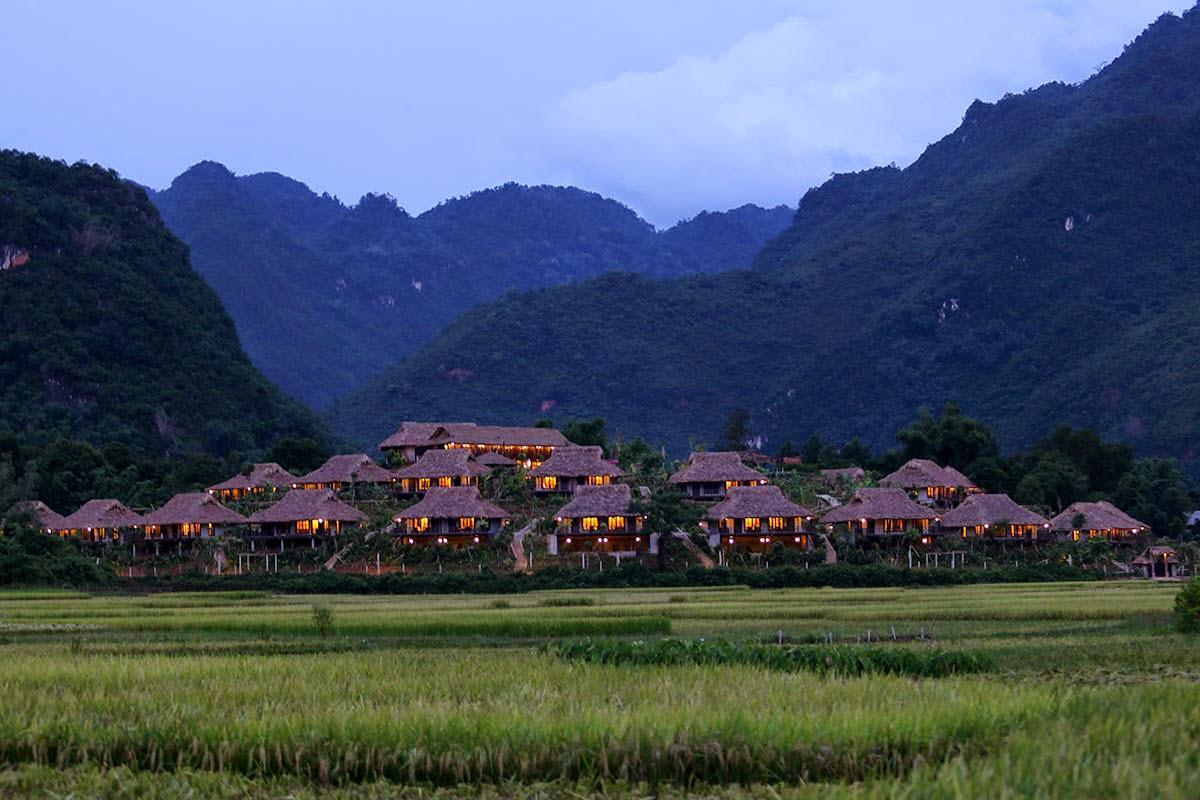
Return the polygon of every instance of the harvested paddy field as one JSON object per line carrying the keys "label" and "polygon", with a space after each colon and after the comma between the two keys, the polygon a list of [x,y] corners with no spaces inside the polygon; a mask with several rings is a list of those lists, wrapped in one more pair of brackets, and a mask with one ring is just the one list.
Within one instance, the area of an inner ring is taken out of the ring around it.
{"label": "harvested paddy field", "polygon": [[458,796],[509,797],[682,795],[690,791],[725,797],[1200,796],[1200,639],[1174,633],[1168,622],[1177,587],[1137,582],[864,590],[645,590],[565,591],[503,596],[278,597],[250,592],[129,596],[28,592],[0,594],[0,797],[40,796]]}

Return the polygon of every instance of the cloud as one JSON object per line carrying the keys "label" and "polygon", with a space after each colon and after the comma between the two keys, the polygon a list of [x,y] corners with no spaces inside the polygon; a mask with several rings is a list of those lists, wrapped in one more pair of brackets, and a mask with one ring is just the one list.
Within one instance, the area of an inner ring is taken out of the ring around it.
{"label": "cloud", "polygon": [[768,28],[747,34],[716,55],[683,56],[658,71],[630,72],[565,94],[548,116],[549,157],[568,175],[612,195],[628,199],[656,223],[666,224],[701,207],[721,208],[747,201],[795,203],[804,190],[837,172],[896,162],[903,166],[916,158],[926,145],[952,130],[973,98],[991,99],[1053,80],[1083,80],[1102,62],[1112,58],[1163,9],[1155,2],[1100,0],[953,2],[937,0],[912,9],[908,4],[811,4]]}

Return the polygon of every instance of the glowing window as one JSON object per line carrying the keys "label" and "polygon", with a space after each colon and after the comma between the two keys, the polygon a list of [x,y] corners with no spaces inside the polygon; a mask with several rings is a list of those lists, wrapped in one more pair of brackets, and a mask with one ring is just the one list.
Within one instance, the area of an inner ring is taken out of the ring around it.
{"label": "glowing window", "polygon": [[609,476],[605,475],[589,475],[586,482],[590,485],[605,485],[609,484],[610,480]]}
{"label": "glowing window", "polygon": [[744,529],[748,531],[757,531],[761,529],[761,518],[755,517],[744,519]]}
{"label": "glowing window", "polygon": [[472,530],[475,526],[475,517],[460,517],[458,523],[460,530]]}
{"label": "glowing window", "polygon": [[774,516],[769,518],[769,528],[772,530],[782,530],[785,526],[785,519],[782,517],[776,517]]}
{"label": "glowing window", "polygon": [[582,520],[582,531],[597,531],[599,527],[599,521],[598,517],[584,517]]}
{"label": "glowing window", "polygon": [[427,478],[419,478],[417,482],[417,487],[419,491],[423,491],[429,489],[431,485],[431,479]]}
{"label": "glowing window", "polygon": [[448,476],[443,476],[438,478],[438,487],[448,487],[452,486],[453,482],[452,477]]}
{"label": "glowing window", "polygon": [[622,516],[610,516],[607,521],[609,530],[626,530],[626,519]]}
{"label": "glowing window", "polygon": [[557,476],[544,476],[540,478],[541,484],[541,489],[551,491],[558,488],[558,480]]}

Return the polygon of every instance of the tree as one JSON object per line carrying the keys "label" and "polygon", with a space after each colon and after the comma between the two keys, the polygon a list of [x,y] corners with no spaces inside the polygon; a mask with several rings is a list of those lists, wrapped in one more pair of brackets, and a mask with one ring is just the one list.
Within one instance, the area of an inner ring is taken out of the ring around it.
{"label": "tree", "polygon": [[778,456],[782,458],[787,457],[794,457],[799,454],[792,440],[787,438],[781,445],[778,451]]}
{"label": "tree", "polygon": [[603,418],[598,417],[590,420],[570,420],[563,425],[562,430],[563,436],[576,445],[587,446],[601,446],[607,453],[609,448],[605,430],[606,423]]}
{"label": "tree", "polygon": [[267,461],[278,463],[285,469],[296,474],[302,474],[314,470],[328,459],[329,453],[316,441],[310,438],[296,437],[284,437],[277,441],[273,447],[268,451],[265,457]]}
{"label": "tree", "polygon": [[731,411],[722,428],[720,439],[720,444],[723,449],[738,451],[745,449],[750,435],[750,426],[751,414],[749,410],[743,407],[737,407]]}
{"label": "tree", "polygon": [[1194,577],[1186,583],[1176,597],[1174,606],[1176,627],[1182,632],[1191,633],[1200,632],[1200,577]]}

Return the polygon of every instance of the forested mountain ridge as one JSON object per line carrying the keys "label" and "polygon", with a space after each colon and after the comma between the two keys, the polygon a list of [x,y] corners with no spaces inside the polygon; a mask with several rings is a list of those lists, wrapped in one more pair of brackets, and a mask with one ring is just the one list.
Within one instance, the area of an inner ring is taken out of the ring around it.
{"label": "forested mountain ridge", "polygon": [[436,335],[461,312],[513,289],[535,289],[594,277],[618,269],[665,277],[748,266],[764,244],[791,223],[792,209],[745,206],[726,213],[705,213],[660,233],[625,206],[596,194],[570,187],[505,185],[449,200],[414,218],[387,195],[368,194],[352,207],[275,172],[238,177],[216,162],[201,162],[178,177],[167,190],[151,194],[170,227],[190,245],[193,261],[226,303],[251,358],[272,380],[316,407],[360,385]]}
{"label": "forested mountain ridge", "polygon": [[[969,412],[993,423],[1009,448],[1027,444],[1062,422],[1089,426],[1151,452],[1194,458],[1200,445],[1200,407],[1190,400],[1200,389],[1191,367],[1200,356],[1200,290],[1195,279],[1200,258],[1200,118],[1200,13],[1160,18],[1108,66],[1080,85],[1052,84],[993,103],[972,103],[958,129],[929,147],[913,165],[838,176],[804,195],[792,226],[763,250],[751,270],[669,281],[622,276],[505,299],[466,315],[426,348],[329,411],[333,425],[365,446],[402,418],[423,417],[513,419],[603,416],[627,435],[647,434],[683,450],[690,440],[713,442],[724,417],[737,405],[751,409],[753,430],[775,444],[818,432],[837,441],[856,435],[880,445],[917,407],[956,397]],[[484,333],[506,317],[538,320],[499,339]]]}
{"label": "forested mountain ridge", "polygon": [[315,415],[287,397],[257,372],[241,348],[232,321],[209,286],[189,265],[186,246],[167,230],[143,190],[109,170],[84,164],[68,165],[34,155],[0,150],[0,256],[0,310],[0,436],[37,448],[61,436],[103,445],[122,445],[147,454],[254,452],[269,447],[280,435],[323,437],[324,428]]}

